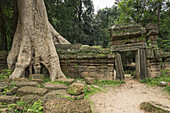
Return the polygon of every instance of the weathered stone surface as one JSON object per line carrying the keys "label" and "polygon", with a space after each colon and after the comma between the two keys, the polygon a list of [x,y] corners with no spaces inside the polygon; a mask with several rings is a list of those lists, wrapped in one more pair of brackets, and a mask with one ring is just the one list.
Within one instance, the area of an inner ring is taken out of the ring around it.
{"label": "weathered stone surface", "polygon": [[62,89],[68,89],[68,86],[64,84],[56,84],[48,82],[44,84],[44,87],[49,90],[53,90]]}
{"label": "weathered stone surface", "polygon": [[41,97],[36,95],[26,95],[22,97],[21,96],[21,100],[28,103],[34,103],[34,102],[39,100],[40,98],[41,100]]}
{"label": "weathered stone surface", "polygon": [[168,105],[164,106],[159,103],[155,102],[151,101],[153,102],[144,102],[140,104],[140,109],[144,110],[145,112],[154,113],[170,113],[170,106]]}
{"label": "weathered stone surface", "polygon": [[31,81],[27,78],[16,78],[12,81],[24,82],[29,82]]}
{"label": "weathered stone surface", "polygon": [[56,79],[56,81],[62,82],[70,84],[74,82],[74,79],[68,78],[58,78],[60,79]]}
{"label": "weathered stone surface", "polygon": [[68,91],[69,94],[74,95],[78,95],[83,93],[84,91],[84,87],[85,85],[81,83],[74,83],[70,85]]}
{"label": "weathered stone surface", "polygon": [[43,79],[44,77],[44,75],[40,74],[32,74],[28,77],[32,80],[35,79]]}
{"label": "weathered stone surface", "polygon": [[83,93],[84,94],[76,95],[72,95],[71,97],[75,100],[79,100],[84,99],[85,94]]}
{"label": "weathered stone surface", "polygon": [[16,96],[10,96],[0,95],[0,102],[5,103],[9,103],[7,104],[14,103],[15,103],[20,100],[20,98]]}
{"label": "weathered stone surface", "polygon": [[47,93],[47,89],[43,88],[39,88],[35,87],[25,86],[26,87],[22,87],[17,90],[17,94],[18,96],[22,96],[31,94],[41,96],[45,95]]}
{"label": "weathered stone surface", "polygon": [[71,97],[72,96],[68,94],[66,90],[54,90],[56,91],[52,91],[46,94],[43,99],[44,101],[58,99],[65,99],[69,97],[70,99]]}
{"label": "weathered stone surface", "polygon": [[89,93],[90,92],[92,91],[92,87],[89,85],[87,85],[86,89]]}
{"label": "weathered stone surface", "polygon": [[54,99],[56,100],[51,100],[46,102],[44,106],[43,112],[46,113],[92,113],[92,111],[90,107],[90,103],[86,100],[80,100],[72,101],[66,100]]}
{"label": "weathered stone surface", "polygon": [[36,86],[39,84],[36,82],[26,82],[20,81],[22,82],[18,81],[12,81],[10,84],[10,85],[18,87],[31,86],[37,87]]}
{"label": "weathered stone surface", "polygon": [[86,77],[84,78],[87,84],[93,84],[97,81],[96,80],[95,78],[88,77]]}

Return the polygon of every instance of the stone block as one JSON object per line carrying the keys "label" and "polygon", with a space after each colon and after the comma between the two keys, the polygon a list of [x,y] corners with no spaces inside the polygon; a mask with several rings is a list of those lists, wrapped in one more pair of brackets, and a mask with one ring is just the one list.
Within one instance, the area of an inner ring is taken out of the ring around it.
{"label": "stone block", "polygon": [[10,96],[0,95],[0,102],[9,104],[14,103],[15,103],[20,100],[20,97],[14,96]]}
{"label": "stone block", "polygon": [[90,103],[86,100],[82,99],[84,100],[77,100],[73,101],[69,100],[57,99],[48,101],[44,104],[43,111],[45,113],[92,113],[91,106],[90,108]]}
{"label": "stone block", "polygon": [[44,79],[44,75],[42,74],[32,74],[28,77],[32,80],[37,79],[42,79],[43,80]]}
{"label": "stone block", "polygon": [[21,96],[21,100],[30,104],[36,102],[34,101],[39,101],[37,100],[41,99],[41,97],[36,95],[26,95],[22,97]]}
{"label": "stone block", "polygon": [[62,99],[67,99],[68,97],[71,98],[71,95],[68,94],[66,90],[54,90],[56,91],[52,91],[46,94],[43,98],[44,101],[52,100],[61,98]]}
{"label": "stone block", "polygon": [[56,79],[55,81],[62,82],[69,84],[73,83],[74,81],[74,79],[70,78],[58,78],[60,79]]}
{"label": "stone block", "polygon": [[39,85],[38,84],[37,82],[24,82],[20,81],[22,82],[17,81],[13,81],[9,84],[12,86],[20,87],[29,86],[35,87]]}
{"label": "stone block", "polygon": [[74,95],[79,95],[83,93],[84,92],[84,88],[85,84],[79,83],[75,83],[77,82],[73,83],[69,86],[68,91],[69,94]]}
{"label": "stone block", "polygon": [[18,89],[16,94],[19,96],[23,96],[31,94],[34,95],[42,96],[46,94],[47,93],[47,89],[43,88],[39,88],[35,87],[25,86],[26,87],[22,87]]}
{"label": "stone block", "polygon": [[44,87],[49,90],[53,90],[64,89],[68,89],[68,86],[65,84],[57,84],[48,82],[44,84]]}
{"label": "stone block", "polygon": [[93,84],[97,81],[96,80],[95,78],[88,77],[86,77],[84,78],[87,84]]}

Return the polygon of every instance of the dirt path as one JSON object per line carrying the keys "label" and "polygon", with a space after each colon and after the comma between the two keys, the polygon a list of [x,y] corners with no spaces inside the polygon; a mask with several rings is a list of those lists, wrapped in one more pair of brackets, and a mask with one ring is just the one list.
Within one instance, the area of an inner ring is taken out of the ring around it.
{"label": "dirt path", "polygon": [[106,92],[101,92],[94,95],[90,97],[90,99],[93,103],[92,108],[95,113],[145,113],[145,112],[139,109],[139,105],[143,102],[147,102],[152,101],[162,104],[162,105],[170,107],[170,100],[168,100],[169,96],[162,92],[162,88],[158,87],[150,87],[144,84],[142,84],[134,80],[129,80],[126,80],[126,84],[121,85],[116,88],[108,88],[108,91]]}

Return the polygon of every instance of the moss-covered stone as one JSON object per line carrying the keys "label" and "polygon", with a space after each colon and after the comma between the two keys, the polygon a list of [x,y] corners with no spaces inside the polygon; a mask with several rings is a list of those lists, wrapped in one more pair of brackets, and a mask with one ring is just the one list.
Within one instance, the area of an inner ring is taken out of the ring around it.
{"label": "moss-covered stone", "polygon": [[39,88],[35,87],[25,86],[26,87],[22,87],[18,89],[16,94],[19,96],[22,96],[31,94],[41,96],[45,95],[47,93],[47,89],[43,88]]}
{"label": "moss-covered stone", "polygon": [[74,83],[70,85],[68,89],[68,93],[72,95],[78,95],[83,93],[84,91],[84,87],[85,85],[81,83]]}

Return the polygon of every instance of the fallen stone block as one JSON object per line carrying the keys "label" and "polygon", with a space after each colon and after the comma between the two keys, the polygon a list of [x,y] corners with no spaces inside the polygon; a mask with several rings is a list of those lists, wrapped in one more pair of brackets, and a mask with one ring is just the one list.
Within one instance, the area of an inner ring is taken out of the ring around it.
{"label": "fallen stone block", "polygon": [[68,94],[66,90],[54,90],[56,91],[52,91],[46,94],[43,99],[45,102],[49,100],[60,99],[67,99],[72,98],[71,95]]}
{"label": "fallen stone block", "polygon": [[79,83],[75,83],[77,82],[73,83],[69,86],[68,93],[72,95],[79,95],[83,93],[84,92],[84,88],[85,84]]}
{"label": "fallen stone block", "polygon": [[39,88],[35,87],[25,86],[26,87],[22,87],[18,89],[16,95],[17,93],[17,95],[22,97],[22,96],[31,94],[41,96],[45,95],[47,93],[47,89],[43,88]]}
{"label": "fallen stone block", "polygon": [[36,102],[34,101],[39,101],[37,100],[42,99],[40,96],[36,95],[26,95],[22,97],[21,96],[21,100],[30,104]]}
{"label": "fallen stone block", "polygon": [[74,82],[74,79],[68,78],[58,78],[60,79],[56,79],[56,81],[61,82],[67,83],[70,84]]}
{"label": "fallen stone block", "polygon": [[20,100],[20,97],[14,96],[10,96],[0,95],[0,102],[10,104],[11,103],[15,103]]}
{"label": "fallen stone block", "polygon": [[35,87],[39,84],[36,82],[26,82],[20,81],[22,82],[18,81],[13,81],[9,84],[12,86],[21,87],[28,86],[32,86],[33,87],[34,86]]}
{"label": "fallen stone block", "polygon": [[97,81],[96,80],[95,78],[88,77],[86,77],[84,78],[87,84],[93,84]]}
{"label": "fallen stone block", "polygon": [[90,103],[86,100],[82,99],[84,100],[78,100],[72,101],[68,100],[54,99],[56,100],[52,100],[48,101],[44,104],[43,113],[92,113],[91,106],[90,108]]}
{"label": "fallen stone block", "polygon": [[48,82],[44,84],[44,87],[49,90],[53,90],[64,89],[68,89],[68,86],[64,84],[57,84]]}

